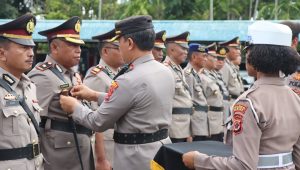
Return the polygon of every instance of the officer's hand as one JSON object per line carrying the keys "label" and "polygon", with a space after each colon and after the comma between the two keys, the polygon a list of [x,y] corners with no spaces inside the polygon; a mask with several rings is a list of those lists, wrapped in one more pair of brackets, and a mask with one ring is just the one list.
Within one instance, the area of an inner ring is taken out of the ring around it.
{"label": "officer's hand", "polygon": [[184,165],[190,169],[194,169],[194,159],[195,155],[199,152],[195,151],[190,151],[192,152],[188,152],[184,154],[183,154],[182,158]]}
{"label": "officer's hand", "polygon": [[73,113],[75,108],[77,104],[79,104],[78,100],[73,97],[68,96],[60,95],[60,103],[62,108],[65,112],[69,114]]}
{"label": "officer's hand", "polygon": [[108,160],[103,160],[101,161],[97,161],[96,164],[96,170],[112,170],[112,168]]}
{"label": "officer's hand", "polygon": [[72,96],[77,98],[81,100],[83,99],[89,101],[97,101],[99,96],[99,93],[91,89],[84,85],[77,85],[72,88],[70,92]]}

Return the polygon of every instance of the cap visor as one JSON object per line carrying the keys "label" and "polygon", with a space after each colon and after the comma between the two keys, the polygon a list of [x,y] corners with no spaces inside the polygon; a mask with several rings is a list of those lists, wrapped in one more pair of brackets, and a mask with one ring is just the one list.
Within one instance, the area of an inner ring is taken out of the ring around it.
{"label": "cap visor", "polygon": [[154,47],[164,49],[165,47],[165,45],[163,44],[154,44]]}
{"label": "cap visor", "polygon": [[82,40],[80,39],[77,39],[69,37],[65,37],[64,39],[69,42],[76,44],[79,44],[82,45],[86,43]]}
{"label": "cap visor", "polygon": [[8,38],[6,39],[10,39],[9,40],[21,45],[28,46],[35,46],[35,44],[33,40],[31,39],[26,39],[12,38]]}
{"label": "cap visor", "polygon": [[176,43],[182,47],[187,48],[185,49],[189,49],[188,43]]}

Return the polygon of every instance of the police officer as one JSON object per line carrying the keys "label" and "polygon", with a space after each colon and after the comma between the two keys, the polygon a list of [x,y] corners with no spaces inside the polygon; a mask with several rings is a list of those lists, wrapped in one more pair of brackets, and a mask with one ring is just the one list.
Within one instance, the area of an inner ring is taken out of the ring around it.
{"label": "police officer", "polygon": [[248,31],[248,35],[250,38],[250,45],[247,49],[247,63],[252,66],[257,72],[257,80],[251,88],[241,95],[233,107],[232,125],[233,139],[233,156],[227,157],[210,156],[197,152],[190,152],[183,155],[183,161],[187,167],[194,169],[251,169],[300,169],[300,139],[300,124],[299,126],[300,116],[299,110],[300,104],[300,98],[289,88],[284,83],[284,79],[279,76],[280,70],[285,74],[290,74],[295,70],[300,61],[297,52],[290,47],[291,43],[292,32],[287,26],[280,24],[263,21],[258,21],[249,26]]}
{"label": "police officer", "polygon": [[35,44],[32,39],[32,34],[37,21],[34,16],[30,14],[26,14],[10,22],[0,25],[0,90],[1,102],[0,107],[1,111],[0,118],[1,125],[0,134],[0,169],[6,170],[10,169],[27,170],[43,170],[43,157],[39,149],[39,141],[38,137],[39,133],[38,123],[40,122],[39,112],[42,111],[37,102],[36,87],[24,73],[25,72],[31,69],[33,61],[33,48]]}
{"label": "police officer", "polygon": [[244,90],[243,84],[241,80],[240,75],[234,64],[231,62],[233,61],[238,57],[241,55],[240,50],[240,44],[239,37],[236,37],[231,40],[224,42],[220,42],[218,46],[223,47],[227,47],[228,49],[227,57],[225,60],[225,64],[223,68],[220,71],[222,74],[223,79],[226,85],[227,86],[233,102]]}
{"label": "police officer", "polygon": [[222,125],[223,125],[223,113],[224,109],[223,104],[223,95],[222,90],[219,84],[218,85],[218,80],[215,74],[215,70],[216,66],[217,58],[216,52],[217,48],[216,43],[214,43],[207,46],[206,47],[208,51],[207,61],[205,62],[205,66],[203,70],[202,69],[200,73],[202,76],[204,81],[203,82],[203,86],[205,90],[206,93],[207,103],[209,105],[208,116],[208,125],[209,129],[207,139],[210,140],[223,141],[223,135],[224,129]]}
{"label": "police officer", "polygon": [[163,53],[163,49],[165,49],[165,45],[164,45],[166,38],[166,31],[164,30],[162,31],[160,31],[156,33],[156,37],[154,47],[152,50],[153,55],[156,61],[157,60],[158,62],[162,62],[164,59]]}
{"label": "police officer", "polygon": [[[113,170],[122,170],[126,169],[131,170],[149,170],[151,161],[162,144],[171,142],[168,136],[168,128],[171,122],[172,97],[174,96],[174,91],[175,87],[171,72],[163,65],[155,61],[151,51],[154,45],[155,33],[153,29],[152,16],[134,16],[115,23],[116,37],[114,37],[119,39],[121,56],[124,58],[125,63],[129,64],[128,70],[113,81],[109,90],[98,110],[93,112],[89,109],[79,104],[75,98],[62,96],[60,101],[63,108],[67,113],[73,113],[72,116],[75,121],[83,124],[97,131],[104,131],[115,126],[114,138],[115,144],[114,161]],[[87,98],[90,100],[99,101],[103,99],[99,92],[98,93],[90,90],[83,86],[77,86],[71,92],[75,96]],[[123,73],[123,68],[119,73]]]}
{"label": "police officer", "polygon": [[231,102],[230,100],[231,98],[229,94],[229,91],[223,79],[222,74],[220,71],[224,66],[226,57],[226,53],[228,52],[228,48],[226,47],[217,47],[216,54],[217,61],[216,62],[216,66],[213,72],[214,72],[214,75],[217,81],[217,83],[223,95],[224,109],[224,114],[223,118],[224,124],[226,121],[226,117],[227,119],[230,115],[230,108]]}
{"label": "police officer", "polygon": [[[110,86],[113,79],[116,75],[118,73],[119,69],[124,63],[123,59],[120,54],[119,47],[119,42],[116,40],[112,41],[112,38],[116,36],[114,29],[110,31],[103,34],[92,37],[92,39],[95,39],[99,41],[99,53],[101,58],[98,65],[89,69],[87,75],[83,81],[83,85],[84,84],[93,90],[101,92],[108,92]],[[112,166],[113,162],[113,152],[114,148],[113,133],[113,129],[109,129],[103,133],[96,133],[95,137],[96,141],[95,147],[95,151],[97,159],[96,165],[96,169],[104,169],[105,166],[108,170],[110,166],[107,161],[107,159]],[[92,102],[92,109],[95,110],[99,107],[97,102]]]}
{"label": "police officer", "polygon": [[187,51],[189,47],[188,44],[188,40],[189,32],[184,32],[184,33],[171,37],[166,38],[167,56],[164,62],[165,65],[172,71],[174,79],[175,85],[175,95],[173,99],[172,119],[172,123],[170,129],[170,137],[173,143],[180,142],[186,142],[187,138],[191,137],[191,114],[193,113],[192,104],[191,92],[185,78],[183,70],[180,65],[182,63],[186,60],[187,56]]}
{"label": "police officer", "polygon": [[206,139],[208,135],[208,114],[207,116],[208,108],[207,101],[205,96],[207,92],[204,92],[203,83],[204,85],[203,80],[198,73],[203,68],[206,61],[207,53],[207,49],[203,46],[199,44],[195,43],[193,43],[189,45],[189,51],[187,57],[189,61],[189,62],[187,66],[184,70],[184,74],[186,78],[187,84],[189,85],[192,95],[193,102],[194,112],[191,117],[191,127],[193,139],[193,141],[198,141]]}
{"label": "police officer", "polygon": [[81,51],[80,47],[84,42],[79,36],[81,26],[80,17],[73,17],[54,28],[39,32],[40,35],[46,36],[49,43],[50,52],[43,63],[38,63],[34,69],[28,74],[31,79],[37,86],[37,96],[40,104],[43,109],[41,113],[41,143],[42,141],[41,149],[45,157],[49,164],[45,166],[45,169],[50,170],[58,169],[63,170],[94,169],[94,163],[92,155],[90,136],[92,135],[92,131],[80,125],[74,123],[72,119],[68,119],[61,108],[59,102],[60,95],[62,92],[66,92],[74,85],[81,84],[80,76],[73,71],[71,68],[79,63]]}
{"label": "police officer", "polygon": [[[296,72],[291,75],[289,75],[286,79],[286,81],[287,85],[291,87],[294,92],[300,96],[300,66],[298,66]],[[286,25],[292,30],[292,40],[291,47],[296,50],[297,50],[298,44],[298,38],[300,30],[300,24],[298,23],[293,22],[289,21],[284,21],[280,23]]]}

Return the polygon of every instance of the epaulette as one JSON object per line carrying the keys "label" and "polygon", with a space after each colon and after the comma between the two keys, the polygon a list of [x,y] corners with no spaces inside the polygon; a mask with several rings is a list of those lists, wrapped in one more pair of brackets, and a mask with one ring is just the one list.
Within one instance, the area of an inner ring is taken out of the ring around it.
{"label": "epaulette", "polygon": [[185,70],[185,73],[188,75],[190,75],[192,72],[193,71],[192,68],[189,68]]}
{"label": "epaulette", "polygon": [[198,73],[201,74],[204,72],[204,68],[200,69]]}
{"label": "epaulette", "polygon": [[162,63],[166,66],[170,66],[171,64],[171,62],[170,61],[166,61]]}
{"label": "epaulette", "polygon": [[41,64],[37,66],[36,65],[36,69],[41,70],[39,71],[44,71],[52,67],[53,67],[53,63],[49,62],[45,62]]}
{"label": "epaulette", "polygon": [[98,65],[94,67],[91,71],[92,74],[95,75],[96,75],[104,69],[101,65]]}

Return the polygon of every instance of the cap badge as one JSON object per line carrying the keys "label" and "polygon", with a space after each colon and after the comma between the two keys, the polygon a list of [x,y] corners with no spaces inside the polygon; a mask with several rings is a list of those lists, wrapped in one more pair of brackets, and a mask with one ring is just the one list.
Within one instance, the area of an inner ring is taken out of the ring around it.
{"label": "cap badge", "polygon": [[79,19],[75,25],[75,30],[78,34],[79,33],[81,28],[80,22]]}
{"label": "cap badge", "polygon": [[32,19],[27,23],[26,27],[26,31],[30,34],[32,34],[34,30],[35,25],[34,24],[33,19]]}
{"label": "cap badge", "polygon": [[162,41],[166,41],[166,33],[164,32],[162,36]]}
{"label": "cap badge", "polygon": [[223,48],[221,48],[219,53],[222,55],[225,55],[226,54],[226,50]]}

